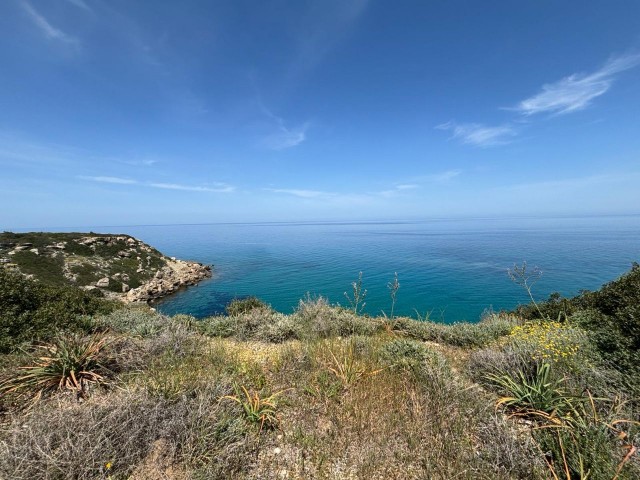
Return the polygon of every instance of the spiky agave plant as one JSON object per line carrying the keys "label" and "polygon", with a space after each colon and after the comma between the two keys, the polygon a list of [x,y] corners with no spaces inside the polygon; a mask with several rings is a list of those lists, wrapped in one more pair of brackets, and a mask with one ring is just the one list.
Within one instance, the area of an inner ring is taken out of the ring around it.
{"label": "spiky agave plant", "polygon": [[265,428],[274,428],[278,426],[279,420],[277,413],[277,397],[286,390],[274,393],[266,397],[261,397],[256,391],[252,394],[243,386],[239,388],[235,386],[236,395],[228,395],[220,398],[231,400],[239,404],[243,409],[246,419],[251,423],[260,424],[260,432]]}
{"label": "spiky agave plant", "polygon": [[555,423],[559,423],[558,417],[574,409],[576,399],[566,394],[562,387],[563,381],[551,379],[551,369],[549,363],[536,364],[534,372],[530,376],[519,370],[515,378],[507,374],[499,375],[492,374],[487,375],[487,379],[509,394],[497,400],[497,406],[504,406],[511,410],[513,415],[528,417],[540,417]]}
{"label": "spiky agave plant", "polygon": [[110,371],[107,365],[111,359],[105,354],[109,338],[101,334],[88,337],[74,336],[60,337],[52,343],[39,344],[31,355],[31,364],[18,368],[18,372],[0,384],[0,395],[13,393],[22,394],[34,394],[34,400],[39,399],[43,394],[63,390],[73,390],[83,397],[86,392],[86,387],[88,383],[99,384],[105,382],[105,377]]}

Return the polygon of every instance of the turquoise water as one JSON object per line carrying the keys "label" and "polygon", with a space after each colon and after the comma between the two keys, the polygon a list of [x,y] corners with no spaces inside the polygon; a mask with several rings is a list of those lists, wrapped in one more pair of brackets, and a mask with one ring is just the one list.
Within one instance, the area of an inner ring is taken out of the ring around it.
{"label": "turquoise water", "polygon": [[401,287],[397,294],[396,314],[410,315],[430,313],[432,319],[449,322],[462,320],[477,321],[486,309],[508,309],[527,301],[526,294],[509,280],[506,271],[517,261],[539,266],[545,274],[534,286],[534,294],[541,299],[556,291],[570,296],[584,289],[593,289],[627,271],[634,261],[640,261],[640,216],[587,218],[438,220],[420,222],[172,225],[162,226],[110,227],[92,228],[96,231],[129,233],[154,246],[167,255],[214,264],[214,278],[176,294],[157,304],[158,309],[166,314],[186,313],[201,317],[220,312],[231,299],[255,294],[281,312],[290,313],[306,294],[326,296],[332,303],[348,304],[344,295],[361,270],[367,294],[365,310],[370,314],[389,313],[391,302],[387,285],[397,271]]}

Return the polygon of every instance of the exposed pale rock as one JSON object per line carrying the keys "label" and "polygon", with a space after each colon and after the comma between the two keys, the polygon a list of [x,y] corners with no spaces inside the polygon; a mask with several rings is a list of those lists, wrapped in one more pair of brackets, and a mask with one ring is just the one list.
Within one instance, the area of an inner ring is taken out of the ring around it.
{"label": "exposed pale rock", "polygon": [[105,278],[102,278],[96,282],[96,287],[104,288],[109,286],[110,279],[107,277],[103,277]]}
{"label": "exposed pale rock", "polygon": [[122,285],[122,292],[125,293],[129,291],[130,289],[129,285],[128,285],[124,283]]}
{"label": "exposed pale rock", "polygon": [[157,272],[153,278],[142,286],[129,290],[126,296],[126,300],[130,302],[147,302],[151,300],[165,296],[176,291],[180,288],[188,285],[192,285],[206,278],[211,277],[211,267],[195,262],[167,259],[167,266]]}

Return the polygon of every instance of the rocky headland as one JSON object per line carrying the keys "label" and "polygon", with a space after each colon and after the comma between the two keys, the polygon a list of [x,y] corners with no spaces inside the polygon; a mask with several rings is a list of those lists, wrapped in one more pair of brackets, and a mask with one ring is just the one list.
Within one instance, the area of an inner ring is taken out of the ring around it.
{"label": "rocky headland", "polygon": [[0,234],[0,261],[5,267],[16,270],[28,277],[44,283],[55,285],[72,285],[106,297],[119,299],[127,303],[148,302],[164,297],[184,287],[196,284],[212,275],[210,265],[168,257],[140,240],[128,235],[110,235],[91,233],[17,233],[5,232]]}

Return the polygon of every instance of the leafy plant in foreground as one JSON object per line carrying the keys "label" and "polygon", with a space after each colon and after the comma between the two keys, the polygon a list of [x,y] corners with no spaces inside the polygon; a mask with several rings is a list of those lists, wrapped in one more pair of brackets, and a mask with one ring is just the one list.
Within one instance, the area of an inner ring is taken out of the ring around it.
{"label": "leafy plant in foreground", "polygon": [[285,391],[277,392],[267,397],[260,397],[259,393],[255,392],[251,395],[245,386],[239,388],[236,386],[236,395],[228,395],[221,398],[231,400],[239,404],[243,409],[245,417],[249,422],[255,424],[260,423],[260,433],[264,427],[271,428],[276,428],[279,424],[279,419],[277,415],[277,397]]}
{"label": "leafy plant in foreground", "polygon": [[548,363],[537,364],[532,374],[528,375],[519,369],[515,378],[507,374],[488,374],[487,379],[495,385],[505,391],[507,395],[500,398],[496,406],[504,406],[511,410],[514,416],[539,417],[558,423],[557,417],[573,409],[573,401],[561,387],[562,380],[552,380],[550,374],[551,369]]}
{"label": "leafy plant in foreground", "polygon": [[329,358],[327,368],[330,372],[334,374],[344,389],[347,389],[356,383],[362,378],[366,376],[375,375],[384,369],[372,370],[368,370],[364,364],[356,358],[356,351],[354,341],[350,339],[344,352],[338,354],[334,353],[334,348],[328,347]]}
{"label": "leafy plant in foreground", "polygon": [[54,342],[38,345],[35,352],[31,355],[32,364],[24,367],[19,367],[19,372],[0,384],[0,394],[19,393],[33,393],[35,402],[44,394],[67,389],[74,391],[80,396],[85,396],[88,384],[100,384],[105,382],[105,377],[110,371],[107,365],[111,359],[104,353],[108,343],[107,337],[95,335],[87,338],[78,336],[62,337]]}

